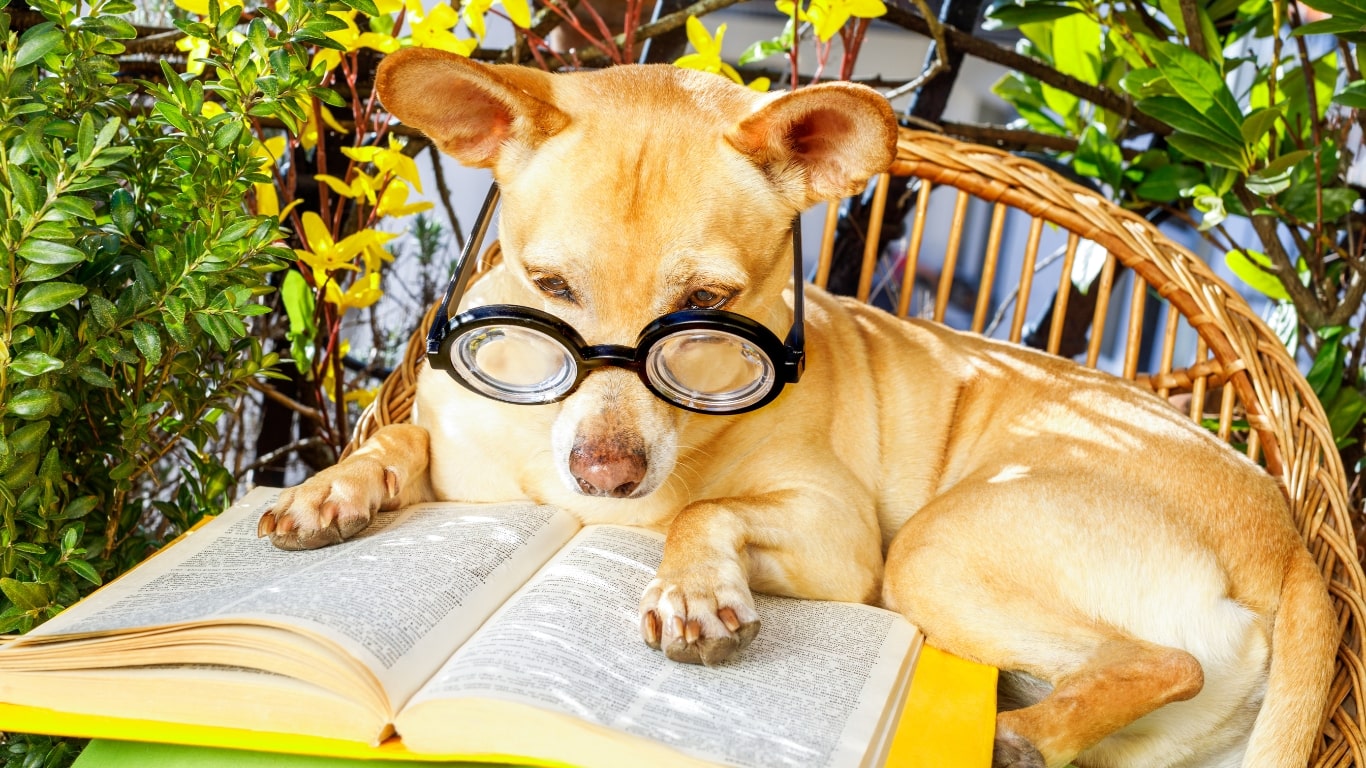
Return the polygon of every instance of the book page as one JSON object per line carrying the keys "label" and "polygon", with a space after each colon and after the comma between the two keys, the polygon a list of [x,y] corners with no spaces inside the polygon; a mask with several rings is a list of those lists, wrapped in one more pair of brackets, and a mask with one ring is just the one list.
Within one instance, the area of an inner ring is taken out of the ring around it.
{"label": "book page", "polygon": [[255,534],[258,519],[279,494],[277,489],[258,489],[224,513],[130,573],[18,640],[18,646],[52,640],[54,636],[137,631],[147,627],[206,623],[254,622],[302,629],[341,647],[373,672],[395,707],[406,699],[494,610],[572,536],[579,524],[568,514],[528,502],[492,505],[429,503],[382,514],[354,540],[316,550],[283,552]]}
{"label": "book page", "polygon": [[[639,636],[638,602],[659,563],[663,537],[643,530],[594,525],[586,529],[482,628],[416,696],[395,723],[409,749],[428,751],[499,750],[499,745],[452,743],[457,735],[416,733],[417,720],[432,721],[441,701],[473,697],[517,702],[570,715],[593,724],[639,736],[709,761],[748,766],[800,766],[859,765],[867,760],[888,710],[889,696],[904,678],[901,674],[919,637],[915,629],[895,613],[863,605],[755,596],[762,624],[757,639],[729,663],[711,668],[668,661],[662,653],[648,648]],[[537,755],[531,726],[515,754]],[[406,714],[425,708],[429,714],[408,720]]]}

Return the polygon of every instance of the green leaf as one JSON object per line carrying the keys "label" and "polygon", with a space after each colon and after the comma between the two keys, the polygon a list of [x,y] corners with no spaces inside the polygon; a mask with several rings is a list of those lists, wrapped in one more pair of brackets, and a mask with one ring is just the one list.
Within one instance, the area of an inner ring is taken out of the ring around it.
{"label": "green leaf", "polygon": [[1271,262],[1264,254],[1254,251],[1231,250],[1225,255],[1225,262],[1229,269],[1245,283],[1259,292],[1275,300],[1289,300],[1289,295],[1279,279],[1264,268],[1270,269]]}
{"label": "green leaf", "polygon": [[1356,109],[1366,109],[1366,81],[1359,80],[1348,85],[1333,97],[1333,103],[1346,107]]}
{"label": "green leaf", "polygon": [[162,357],[161,339],[155,327],[146,322],[139,321],[134,323],[133,328],[134,341],[138,349],[149,362],[158,363]]}
{"label": "green leaf", "polygon": [[1123,90],[1136,98],[1151,98],[1157,96],[1176,96],[1176,91],[1157,68],[1137,68],[1129,71],[1120,80],[1120,85]]}
{"label": "green leaf", "polygon": [[18,303],[17,310],[31,312],[49,312],[63,307],[85,294],[87,289],[81,285],[64,282],[48,282],[36,286],[25,293]]}
{"label": "green leaf", "polygon": [[1244,121],[1240,127],[1240,131],[1243,141],[1249,145],[1257,143],[1271,128],[1280,117],[1282,112],[1280,106],[1261,108],[1250,114]]}
{"label": "green leaf", "polygon": [[110,195],[110,210],[111,220],[119,231],[125,235],[129,235],[135,230],[137,219],[137,212],[132,195],[126,189],[118,188]]}
{"label": "green leaf", "polygon": [[1230,137],[1241,138],[1240,128],[1244,120],[1241,109],[1218,70],[1209,62],[1183,46],[1155,40],[1151,45],[1151,52],[1159,69],[1176,91],[1179,96],[1197,110],[1206,114],[1212,123],[1218,126],[1220,133]]}
{"label": "green leaf", "polygon": [[56,210],[69,217],[75,217],[87,220],[93,220],[97,218],[95,210],[89,201],[81,197],[73,195],[65,195],[57,198],[52,204]]}
{"label": "green leaf", "polygon": [[63,42],[64,36],[62,31],[56,27],[53,22],[48,21],[36,25],[26,30],[20,39],[20,46],[17,53],[15,62],[17,67],[24,67],[39,61],[49,53],[55,51]]}
{"label": "green leaf", "polygon": [[1174,96],[1159,96],[1140,100],[1135,104],[1139,110],[1169,125],[1176,130],[1197,136],[1240,152],[1244,144],[1237,125],[1230,131],[1226,131],[1204,111],[1196,108],[1182,98]]}
{"label": "green leaf", "polygon": [[117,321],[117,311],[115,305],[107,299],[98,295],[92,295],[90,300],[91,315],[97,325],[105,330],[113,327]]}
{"label": "green leaf", "polygon": [[12,578],[0,578],[0,592],[16,606],[25,611],[39,611],[48,606],[51,601],[49,589],[44,584],[37,582],[22,582]]}
{"label": "green leaf", "polygon": [[85,495],[71,500],[63,509],[59,515],[59,519],[77,519],[86,515],[96,507],[99,501],[98,497],[91,495]]}
{"label": "green leaf", "polygon": [[367,15],[373,17],[380,15],[379,9],[372,0],[342,0],[347,6]]}
{"label": "green leaf", "polygon": [[1323,403],[1331,403],[1336,397],[1342,383],[1345,357],[1345,350],[1342,343],[1342,333],[1344,329],[1340,325],[1317,329],[1316,334],[1320,339],[1319,351],[1306,375],[1306,380]]}
{"label": "green leaf", "polygon": [[1137,195],[1146,200],[1163,203],[1174,202],[1181,197],[1181,190],[1191,187],[1203,180],[1205,175],[1202,170],[1185,164],[1173,163],[1155,169],[1147,173],[1134,190]]}
{"label": "green leaf", "polygon": [[61,369],[64,363],[60,360],[41,351],[30,351],[21,355],[11,363],[10,369],[26,377],[33,377]]}
{"label": "green leaf", "polygon": [[1093,122],[1087,126],[1083,132],[1073,162],[1074,167],[1080,174],[1098,179],[1109,185],[1113,189],[1117,189],[1122,181],[1123,160],[1120,148],[1106,133],[1103,127]]}
{"label": "green leaf", "polygon": [[1281,202],[1290,215],[1302,221],[1315,221],[1318,217],[1318,196],[1321,195],[1323,208],[1323,222],[1333,222],[1347,215],[1359,194],[1352,189],[1340,187],[1320,189],[1311,183],[1292,185]]}
{"label": "green leaf", "polygon": [[67,264],[80,262],[85,260],[85,254],[75,247],[51,241],[30,239],[24,241],[17,250],[18,255],[28,261],[41,264]]}
{"label": "green leaf", "polygon": [[1366,398],[1357,390],[1351,387],[1343,387],[1326,407],[1333,434],[1339,446],[1343,445],[1345,441],[1353,439],[1353,433],[1358,429],[1366,415]]}
{"label": "green leaf", "polygon": [[1023,24],[1053,21],[1082,11],[1078,7],[1060,2],[1019,2],[1015,0],[996,0],[987,8],[982,28],[988,30],[1009,29],[1018,27]]}
{"label": "green leaf", "polygon": [[97,586],[102,585],[102,580],[100,576],[93,566],[85,560],[79,559],[71,559],[65,563],[71,570],[84,579]]}
{"label": "green leaf", "polygon": [[83,365],[78,368],[77,373],[81,380],[95,387],[105,389],[111,389],[115,388],[115,384],[113,380],[110,376],[100,369],[90,365]]}
{"label": "green leaf", "polygon": [[1286,189],[1290,186],[1295,165],[1304,158],[1312,154],[1310,150],[1300,150],[1283,155],[1260,170],[1248,176],[1246,185],[1250,191],[1263,197],[1273,197]]}
{"label": "green leaf", "polygon": [[10,436],[10,446],[15,453],[24,454],[36,454],[42,451],[42,441],[50,429],[50,421],[37,421],[15,430]]}
{"label": "green leaf", "polygon": [[1336,35],[1353,42],[1361,42],[1361,38],[1366,34],[1366,25],[1360,21],[1351,19],[1334,17],[1320,20],[1297,27],[1294,31],[1294,36],[1319,35]]}
{"label": "green leaf", "polygon": [[93,153],[95,135],[93,119],[90,112],[86,112],[81,115],[77,135],[77,155],[80,160],[85,161],[89,159]]}
{"label": "green leaf", "polygon": [[181,108],[174,104],[162,101],[157,103],[155,106],[156,111],[164,117],[169,124],[184,133],[189,133],[191,129],[190,124]]}
{"label": "green leaf", "polygon": [[1198,136],[1184,133],[1176,133],[1167,138],[1168,144],[1181,152],[1187,157],[1198,162],[1203,162],[1242,172],[1246,171],[1247,161],[1243,152]]}
{"label": "green leaf", "polygon": [[6,405],[7,411],[26,419],[38,418],[47,414],[56,401],[56,396],[51,390],[39,388],[25,390],[12,397]]}
{"label": "green leaf", "polygon": [[10,184],[17,204],[22,214],[31,214],[37,211],[42,204],[37,186],[23,168],[11,165],[8,169]]}

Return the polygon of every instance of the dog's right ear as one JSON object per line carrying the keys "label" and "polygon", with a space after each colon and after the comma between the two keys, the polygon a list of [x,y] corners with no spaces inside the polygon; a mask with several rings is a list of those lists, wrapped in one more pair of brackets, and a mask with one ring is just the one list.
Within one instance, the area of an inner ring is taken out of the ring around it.
{"label": "dog's right ear", "polygon": [[385,56],[376,73],[376,88],[383,106],[405,124],[420,129],[444,152],[470,167],[493,167],[506,143],[518,143],[531,149],[565,128],[570,119],[552,104],[550,74],[529,67],[484,65],[449,52],[424,48],[407,48]]}

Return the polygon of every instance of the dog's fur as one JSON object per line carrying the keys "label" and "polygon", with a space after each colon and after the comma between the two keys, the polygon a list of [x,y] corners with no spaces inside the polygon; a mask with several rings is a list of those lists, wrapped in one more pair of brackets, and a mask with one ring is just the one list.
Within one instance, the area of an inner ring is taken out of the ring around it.
{"label": "dog's fur", "polygon": [[[1290,520],[1283,494],[1266,474],[1155,397],[1117,379],[1035,352],[887,314],[807,287],[807,374],[767,407],[736,417],[694,415],[657,400],[627,369],[599,369],[562,404],[528,407],[485,400],[425,365],[420,375],[414,424],[384,427],[349,459],[285,493],[260,526],[279,546],[299,549],[339,541],[364,527],[376,509],[430,498],[484,501],[530,498],[569,510],[585,523],[614,522],[668,530],[663,563],[641,601],[642,635],[675,660],[714,663],[728,657],[759,629],[750,589],[799,597],[884,603],[902,612],[942,649],[1007,670],[1002,690],[1024,698],[998,715],[996,764],[1030,766],[1304,766],[1321,723],[1338,632],[1324,584]],[[474,284],[464,304],[508,303],[545,309],[572,324],[590,344],[633,344],[642,327],[704,289],[782,336],[791,322],[789,222],[800,208],[853,193],[893,159],[894,115],[879,94],[850,84],[826,84],[783,95],[759,95],[714,76],[661,65],[567,75],[482,65],[435,51],[414,49],[390,55],[377,73],[384,106],[466,165],[491,168],[503,191],[500,237],[505,260]],[[537,288],[549,277],[561,278],[571,293],[560,297]]]}

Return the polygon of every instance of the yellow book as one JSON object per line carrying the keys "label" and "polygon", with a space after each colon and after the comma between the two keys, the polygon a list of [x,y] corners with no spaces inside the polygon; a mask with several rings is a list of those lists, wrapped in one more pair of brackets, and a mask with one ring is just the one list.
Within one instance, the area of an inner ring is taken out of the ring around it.
{"label": "yellow book", "polygon": [[[368,759],[504,761],[533,765],[912,765],[909,748],[942,748],[934,765],[987,765],[994,717],[994,672],[923,649],[922,635],[895,613],[863,605],[756,596],[763,627],[756,641],[731,663],[712,668],[671,663],[639,641],[636,612],[639,596],[658,564],[663,537],[637,528],[581,526],[568,515],[530,502],[498,505],[426,504],[384,514],[356,540],[314,552],[280,552],[255,536],[255,523],[277,491],[260,488],[222,515],[35,631],[0,648],[0,724],[1,729]],[[936,714],[956,708],[948,724],[933,725]],[[935,701],[946,692],[958,702],[947,709]]]}

